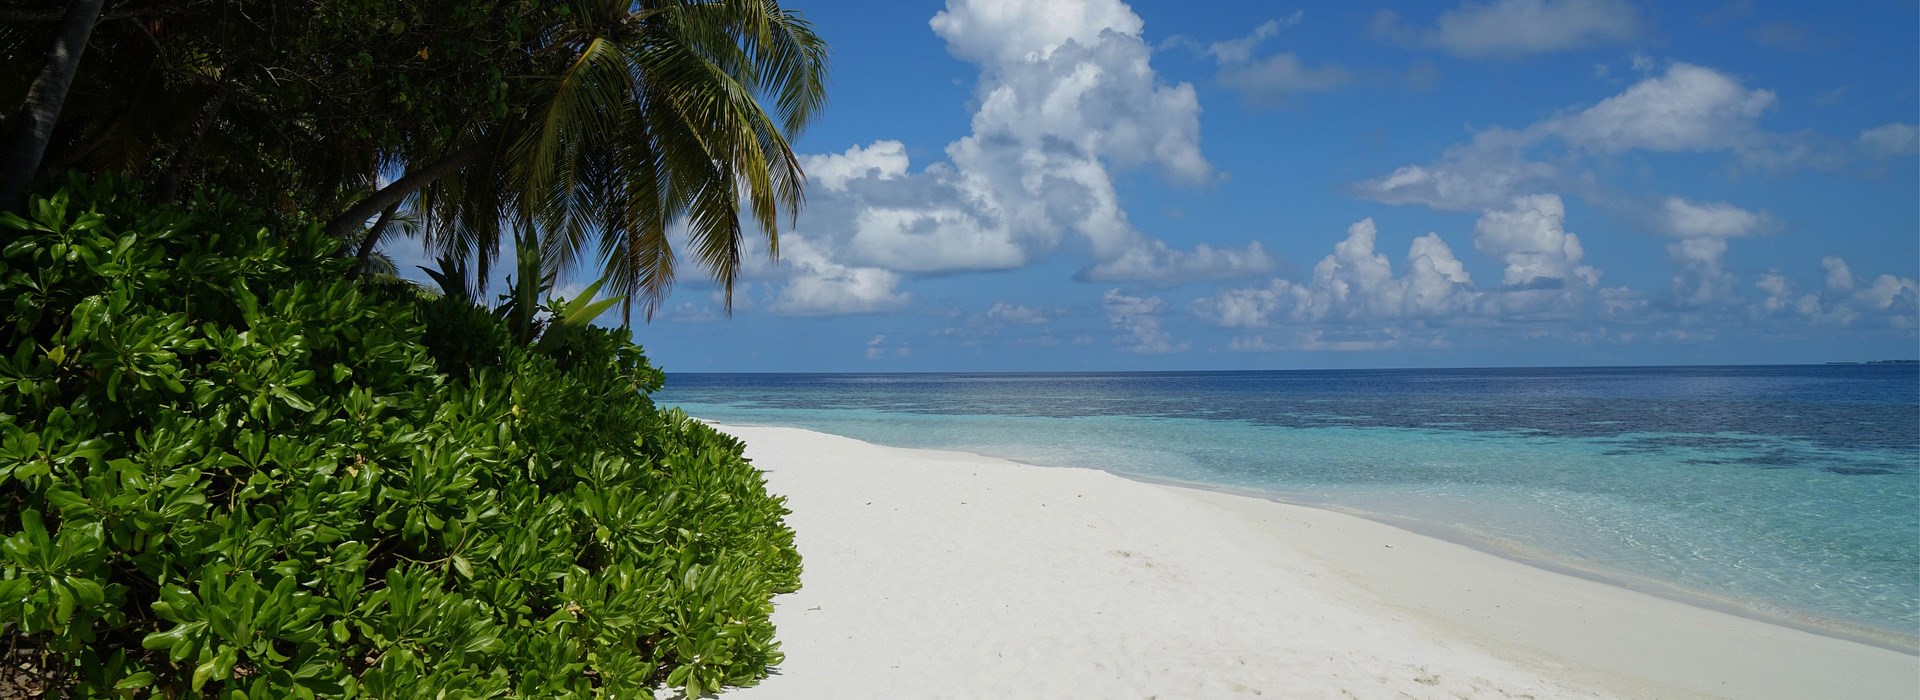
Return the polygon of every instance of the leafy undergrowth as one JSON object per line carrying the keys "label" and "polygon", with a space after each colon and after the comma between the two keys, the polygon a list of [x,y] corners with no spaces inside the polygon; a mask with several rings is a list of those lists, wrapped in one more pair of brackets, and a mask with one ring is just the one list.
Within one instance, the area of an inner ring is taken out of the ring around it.
{"label": "leafy undergrowth", "polygon": [[182,207],[149,207],[127,183],[77,181],[29,206],[29,215],[0,223],[0,535],[0,633],[58,679],[55,692],[74,697],[646,697],[662,683],[701,693],[724,685],[752,683],[781,658],[769,619],[771,596],[797,588],[799,564],[782,499],[769,495],[735,439],[649,401],[663,379],[623,330],[555,326],[534,343],[517,343],[497,315],[457,299],[431,297],[405,284],[344,281],[331,239],[215,195]]}

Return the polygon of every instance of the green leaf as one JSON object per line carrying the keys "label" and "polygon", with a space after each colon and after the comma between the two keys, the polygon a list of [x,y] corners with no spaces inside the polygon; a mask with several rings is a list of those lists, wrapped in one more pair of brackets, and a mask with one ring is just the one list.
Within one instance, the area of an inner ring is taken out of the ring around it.
{"label": "green leaf", "polygon": [[191,679],[191,687],[194,692],[198,693],[213,676],[216,668],[216,659],[209,658],[195,666]]}

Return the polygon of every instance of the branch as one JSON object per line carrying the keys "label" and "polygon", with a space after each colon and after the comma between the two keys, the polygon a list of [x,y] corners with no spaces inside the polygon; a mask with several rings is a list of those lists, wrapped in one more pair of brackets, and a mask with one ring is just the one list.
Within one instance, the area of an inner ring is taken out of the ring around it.
{"label": "branch", "polygon": [[410,171],[400,178],[367,196],[327,223],[324,230],[336,238],[345,238],[358,229],[370,218],[405,199],[410,194],[441,178],[459,171],[485,157],[495,146],[495,138],[487,137],[444,156],[437,160]]}

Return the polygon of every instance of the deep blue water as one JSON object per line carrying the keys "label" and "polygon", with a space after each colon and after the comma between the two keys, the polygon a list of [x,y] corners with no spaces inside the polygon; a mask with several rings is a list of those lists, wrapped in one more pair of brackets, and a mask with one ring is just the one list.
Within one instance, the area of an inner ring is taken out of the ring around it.
{"label": "deep blue water", "polygon": [[799,426],[895,446],[961,449],[1038,464],[1100,468],[1124,474],[1262,491],[1284,498],[1369,511],[1443,527],[1496,548],[1767,613],[1874,628],[1906,636],[1920,634],[1920,366],[1846,366],[1519,369],[1041,374],[672,374],[657,401],[721,422]]}

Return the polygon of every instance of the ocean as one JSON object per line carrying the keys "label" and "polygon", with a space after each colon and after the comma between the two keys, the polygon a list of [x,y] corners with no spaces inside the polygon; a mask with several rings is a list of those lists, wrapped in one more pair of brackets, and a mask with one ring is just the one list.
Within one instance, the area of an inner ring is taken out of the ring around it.
{"label": "ocean", "polygon": [[891,446],[963,450],[1040,465],[1096,468],[1136,478],[1212,487],[1363,513],[1528,561],[1739,612],[1910,645],[1920,634],[1920,368],[1910,364],[1829,366],[1596,368],[1037,374],[671,374],[655,401],[724,423],[801,427]]}

